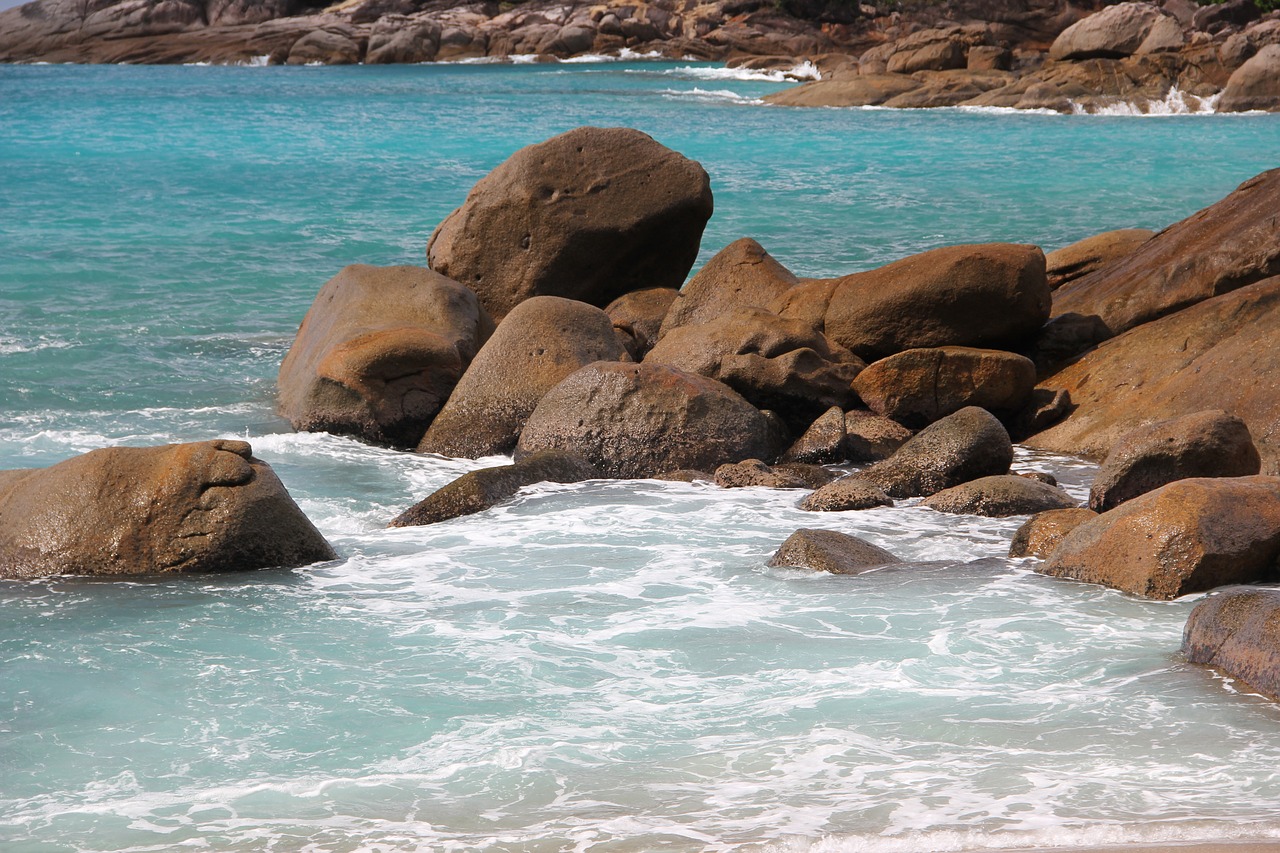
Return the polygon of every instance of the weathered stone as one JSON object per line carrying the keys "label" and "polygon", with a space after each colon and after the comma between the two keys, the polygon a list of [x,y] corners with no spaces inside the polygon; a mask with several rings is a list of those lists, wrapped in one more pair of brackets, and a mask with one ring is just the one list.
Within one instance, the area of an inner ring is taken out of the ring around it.
{"label": "weathered stone", "polygon": [[605,308],[605,313],[611,321],[621,341],[634,360],[641,361],[657,341],[663,321],[679,292],[673,288],[648,288],[625,294],[616,299]]}
{"label": "weathered stone", "polygon": [[1190,614],[1184,630],[1182,651],[1189,662],[1207,665],[1274,699],[1280,699],[1280,590],[1241,587],[1221,590],[1210,595],[1197,604]]}
{"label": "weathered stone", "polygon": [[964,347],[940,347],[906,350],[871,364],[854,379],[853,388],[865,404],[874,411],[908,426],[922,427],[968,406],[977,406],[1009,419],[1025,406],[1036,383],[1035,365],[1030,359],[1013,353]]}
{"label": "weathered stone", "polygon": [[863,510],[894,505],[892,499],[878,486],[855,473],[837,479],[820,487],[798,504],[801,510],[824,512],[834,511]]}
{"label": "weathered stone", "polygon": [[844,107],[881,105],[901,94],[920,88],[920,82],[906,75],[874,74],[815,81],[765,96],[763,100],[774,105],[804,107]]}
{"label": "weathered stone", "polygon": [[907,442],[891,457],[868,468],[858,475],[881,487],[890,496],[896,498],[927,496],[981,477],[1007,474],[1012,461],[1012,445],[1005,429],[991,413],[976,407],[969,407],[947,417],[924,429]]}
{"label": "weathered stone", "polygon": [[601,477],[600,472],[576,454],[559,450],[546,450],[528,455],[512,464],[472,471],[452,481],[402,513],[389,523],[389,527],[405,527],[431,524],[483,511],[515,495],[521,488],[541,482],[572,483]]}
{"label": "weathered stone", "polygon": [[675,482],[714,482],[714,475],[708,472],[691,469],[679,469],[655,475],[652,479]]}
{"label": "weathered stone", "polygon": [[354,64],[360,61],[360,49],[358,44],[346,35],[340,33],[323,30],[316,30],[295,42],[288,55],[287,65],[302,65],[314,63],[333,65]]}
{"label": "weathered stone", "polygon": [[402,18],[398,16],[390,19],[383,18],[373,25],[364,64],[418,63],[432,61],[438,52],[442,28],[437,21]]}
{"label": "weathered stone", "polygon": [[526,421],[543,395],[571,373],[595,361],[622,361],[625,356],[606,312],[585,303],[543,295],[522,302],[507,316],[473,360],[417,447],[419,452],[470,458],[511,452]]}
{"label": "weathered stone", "polygon": [[1128,2],[1109,6],[1067,28],[1054,41],[1049,52],[1049,58],[1057,60],[1078,60],[1102,57],[1112,58],[1133,55],[1144,42],[1154,24],[1161,18],[1163,13],[1153,5],[1146,3]]}
{"label": "weathered stone", "polygon": [[406,266],[384,268],[350,265],[323,286],[304,319],[278,373],[278,411],[297,429],[355,435],[368,441],[402,447],[415,447],[494,325],[469,289],[426,269]]}
{"label": "weathered stone", "polygon": [[517,460],[538,450],[556,448],[577,452],[611,478],[642,478],[681,468],[713,470],[721,464],[752,458],[768,458],[768,424],[764,416],[733,390],[714,380],[663,365],[597,362],[573,373],[545,395],[527,421],[514,453]]}
{"label": "weathered stone", "polygon": [[770,255],[754,239],[743,238],[722,249],[682,288],[661,324],[660,337],[679,327],[711,322],[737,309],[750,308],[766,308],[780,295],[798,283],[798,279]]}
{"label": "weathered stone", "polygon": [[791,535],[769,561],[771,567],[792,566],[839,574],[859,574],[869,569],[887,565],[898,564],[903,561],[889,552],[859,538],[834,531],[814,529],[800,529]]}
{"label": "weathered stone", "polygon": [[793,462],[823,464],[830,464],[844,461],[847,457],[844,413],[840,407],[833,407],[817,418],[780,458],[781,462]]}
{"label": "weathered stone", "polygon": [[430,267],[471,287],[494,316],[503,316],[521,301],[535,295],[559,295],[603,307],[623,293],[651,287],[679,287],[695,260],[704,226],[713,211],[709,180],[703,168],[635,129],[582,127],[520,150],[475,185],[464,204],[445,219],[432,235],[427,251]]}
{"label": "weathered stone", "polygon": [[845,413],[845,454],[850,461],[874,462],[890,458],[914,435],[913,431],[890,419],[866,410],[850,410]]}
{"label": "weathered stone", "polygon": [[1063,389],[1034,388],[1025,407],[1013,420],[1009,427],[1011,437],[1016,441],[1021,441],[1046,429],[1059,422],[1069,414],[1072,407],[1069,393]]}
{"label": "weathered stone", "polygon": [[959,27],[936,28],[913,33],[896,42],[886,64],[886,71],[895,74],[911,74],[921,71],[935,71],[966,68],[969,46],[977,39],[966,33]]}
{"label": "weathered stone", "polygon": [[829,469],[821,465],[796,462],[780,462],[771,466],[773,471],[793,478],[803,483],[805,488],[818,489],[842,476],[840,472]]}
{"label": "weathered stone", "polygon": [[737,463],[728,463],[717,468],[714,475],[714,483],[723,488],[762,487],[784,489],[807,488],[808,484],[805,480],[786,471],[772,468],[757,458]]}
{"label": "weathered stone", "polygon": [[1073,243],[1046,255],[1046,273],[1050,289],[1055,290],[1064,284],[1100,269],[1110,263],[1131,253],[1153,236],[1155,231],[1134,228],[1104,232]]}
{"label": "weathered stone", "polygon": [[1280,111],[1280,45],[1272,44],[1264,47],[1255,55],[1238,68],[1231,76],[1218,103],[1218,111],[1223,112],[1241,112],[1255,110]]}
{"label": "weathered stone", "polygon": [[1106,585],[1145,598],[1167,600],[1229,584],[1265,581],[1275,578],[1280,550],[1280,478],[1250,477],[1180,480],[1140,496],[1080,526],[1067,535],[1039,571],[1044,574]]}
{"label": "weathered stone", "polygon": [[112,447],[89,452],[45,469],[31,470],[0,479],[0,577],[21,579],[57,575],[129,576],[155,574],[224,572],[276,567],[295,567],[336,557],[331,547],[299,509],[269,466],[252,455],[251,445],[240,441],[214,441],[140,448]]}
{"label": "weathered stone", "polygon": [[1030,514],[1051,510],[1077,508],[1078,502],[1060,488],[1021,475],[1000,475],[980,478],[939,492],[923,501],[922,505],[939,512],[996,517]]}
{"label": "weathered stone", "polygon": [[1030,518],[1015,532],[1008,556],[1012,558],[1033,557],[1043,559],[1048,557],[1067,534],[1083,523],[1097,517],[1097,513],[1085,508],[1066,508],[1049,510],[1037,513]]}

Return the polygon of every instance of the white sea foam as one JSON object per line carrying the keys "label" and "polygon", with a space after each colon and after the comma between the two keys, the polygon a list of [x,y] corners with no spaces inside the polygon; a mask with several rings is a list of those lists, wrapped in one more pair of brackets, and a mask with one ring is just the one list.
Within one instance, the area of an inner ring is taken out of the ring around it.
{"label": "white sea foam", "polygon": [[729,68],[721,66],[708,67],[700,66],[684,66],[666,70],[664,74],[702,80],[726,80],[778,82],[809,80],[819,80],[822,76],[820,70],[811,62],[806,60],[786,69],[749,69],[741,67]]}
{"label": "white sea foam", "polygon": [[41,336],[35,339],[21,339],[8,336],[0,335],[0,356],[38,352],[42,350],[70,348],[77,345],[69,341],[49,336]]}
{"label": "white sea foam", "polygon": [[1120,102],[1095,108],[1073,102],[1073,112],[1078,115],[1088,114],[1107,116],[1136,116],[1155,117],[1197,115],[1215,115],[1220,93],[1201,98],[1184,93],[1176,87],[1172,87],[1163,99],[1133,102]]}
{"label": "white sea foam", "polygon": [[668,89],[660,90],[659,94],[665,98],[679,100],[693,100],[705,102],[729,102],[743,104],[760,104],[765,103],[759,99],[740,94],[731,90],[709,90],[696,87],[689,89]]}

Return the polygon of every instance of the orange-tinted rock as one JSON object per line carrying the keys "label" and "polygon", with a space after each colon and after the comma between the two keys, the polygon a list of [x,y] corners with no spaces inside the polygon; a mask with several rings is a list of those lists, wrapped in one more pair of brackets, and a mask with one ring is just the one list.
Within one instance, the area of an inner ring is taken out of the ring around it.
{"label": "orange-tinted rock", "polygon": [[1031,514],[1052,510],[1076,508],[1078,502],[1060,488],[1034,479],[1017,475],[997,475],[977,479],[939,492],[927,498],[922,505],[939,512],[996,517]]}
{"label": "orange-tinted rock", "polygon": [[753,239],[743,237],[721,250],[695,275],[682,288],[661,323],[660,337],[679,327],[713,321],[725,314],[741,308],[767,308],[773,301],[798,283],[798,279]]}
{"label": "orange-tinted rock", "polygon": [[1062,508],[1037,513],[1030,518],[1015,532],[1008,556],[1012,558],[1033,557],[1044,559],[1048,557],[1067,534],[1083,523],[1097,517],[1097,513],[1085,508]]}
{"label": "orange-tinted rock", "polygon": [[1009,352],[964,347],[940,347],[907,350],[871,364],[854,378],[853,387],[865,404],[877,413],[913,427],[924,426],[968,406],[977,406],[1009,419],[1025,406],[1036,383],[1035,364],[1025,357]]}
{"label": "orange-tinted rock", "polygon": [[1047,279],[1051,289],[1055,290],[1067,283],[1104,267],[1108,264],[1131,253],[1153,236],[1155,231],[1134,228],[1110,231],[1088,237],[1046,255]]}
{"label": "orange-tinted rock", "polygon": [[614,300],[604,309],[623,344],[634,360],[641,361],[657,340],[662,323],[679,292],[673,288],[648,288],[627,293]]}

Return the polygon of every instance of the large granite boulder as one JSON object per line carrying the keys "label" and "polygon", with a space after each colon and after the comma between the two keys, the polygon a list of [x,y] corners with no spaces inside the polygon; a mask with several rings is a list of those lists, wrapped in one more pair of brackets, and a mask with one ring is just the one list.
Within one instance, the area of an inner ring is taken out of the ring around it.
{"label": "large granite boulder", "polygon": [[798,279],[775,259],[755,240],[743,237],[722,249],[695,275],[682,288],[662,323],[660,337],[679,327],[710,322],[734,310],[746,308],[766,308],[778,297],[798,283]]}
{"label": "large granite boulder", "polygon": [[1255,110],[1280,111],[1280,44],[1272,44],[1264,47],[1231,75],[1218,103],[1218,112],[1241,112]]}
{"label": "large granite boulder", "polygon": [[680,326],[667,331],[645,358],[645,363],[664,364],[722,381],[759,408],[776,411],[790,426],[801,428],[831,406],[848,407],[855,399],[851,384],[864,364],[842,347],[835,346],[804,322],[785,318],[756,307],[733,311],[701,324]]}
{"label": "large granite boulder", "polygon": [[1126,57],[1136,53],[1147,37],[1152,28],[1164,15],[1156,6],[1148,3],[1130,2],[1108,6],[1065,29],[1054,41],[1050,48],[1049,57],[1056,60],[1073,60]]}
{"label": "large granite boulder", "polygon": [[445,485],[392,520],[388,526],[394,528],[432,524],[486,510],[515,495],[521,488],[541,482],[574,483],[601,477],[600,472],[576,454],[559,450],[544,450],[530,455],[512,464],[472,471]]}
{"label": "large granite boulder", "polygon": [[1155,232],[1148,229],[1132,228],[1105,232],[1091,236],[1046,254],[1046,272],[1050,289],[1055,290],[1067,283],[1104,267],[1110,263],[1131,253],[1153,236]]}
{"label": "large granite boulder", "polygon": [[1221,590],[1206,597],[1192,610],[1184,629],[1182,651],[1188,661],[1209,666],[1220,672],[1244,682],[1250,687],[1274,699],[1280,699],[1280,590],[1239,587]]}
{"label": "large granite boulder", "polygon": [[813,421],[780,457],[778,461],[811,464],[833,464],[847,460],[845,424],[845,414],[839,406],[833,406]]}
{"label": "large granite boulder", "polygon": [[1048,557],[1056,548],[1067,534],[1082,524],[1097,517],[1097,513],[1085,508],[1063,508],[1043,511],[1035,514],[1020,526],[1013,536],[1008,556],[1012,558],[1033,557],[1043,559]]}
{"label": "large granite boulder", "polygon": [[855,409],[844,412],[845,440],[844,451],[848,460],[858,462],[873,462],[891,458],[915,433],[893,420],[864,409]]}
{"label": "large granite boulder", "polygon": [[1242,477],[1259,473],[1261,461],[1247,426],[1243,421],[1222,411],[1205,411],[1152,423],[1125,434],[1107,456],[1096,476],[1090,492],[1089,505],[1094,511],[1104,512],[1138,496],[1180,479],[1212,477]]}
{"label": "large granite boulder", "polygon": [[1078,502],[1060,488],[1034,479],[1017,475],[998,475],[980,478],[939,492],[922,501],[922,505],[939,512],[954,514],[966,514],[990,517],[1003,517],[1038,513],[1047,511],[1076,508]]}
{"label": "large granite boulder", "polygon": [[831,340],[865,359],[874,361],[910,348],[949,346],[1012,348],[1033,336],[1049,317],[1051,295],[1046,281],[1044,255],[1038,247],[1012,244],[956,245],[918,254],[877,269],[832,280],[802,284],[785,293],[771,307],[776,313],[808,322]]}
{"label": "large granite boulder", "polygon": [[491,320],[470,290],[427,269],[405,266],[382,268],[363,265],[348,266],[321,288],[278,372],[278,410],[296,429],[354,435],[370,442],[407,448],[415,446],[494,327]]}
{"label": "large granite boulder", "polygon": [[475,185],[464,204],[439,224],[426,248],[430,267],[474,289],[485,307],[496,317],[505,316],[519,302],[536,295],[559,295],[603,307],[625,292],[652,287],[679,287],[696,258],[702,233],[713,207],[709,178],[701,166],[633,129],[582,127],[519,150]]}
{"label": "large granite boulder", "polygon": [[970,407],[946,417],[924,429],[907,442],[891,457],[870,467],[858,475],[880,487],[889,496],[899,498],[930,495],[981,477],[1007,474],[1013,459],[1012,444],[1004,427],[995,416],[983,409]]}
{"label": "large granite boulder", "polygon": [[603,309],[611,321],[621,343],[634,360],[639,361],[650,351],[657,340],[664,319],[679,293],[675,288],[648,288],[623,294]]}
{"label": "large granite boulder", "polygon": [[1053,316],[1072,314],[1099,317],[1113,335],[1216,296],[1280,273],[1280,231],[1274,224],[1275,211],[1280,208],[1280,169],[1273,169],[1247,181],[1223,200],[1167,228],[1124,257],[1062,287],[1054,293]]}
{"label": "large granite boulder", "polygon": [[1280,549],[1280,477],[1182,479],[1132,500],[1077,527],[1065,537],[1039,571],[1044,574],[1106,585],[1142,597],[1165,600],[1225,585],[1275,580]]}
{"label": "large granite boulder", "polygon": [[581,302],[552,296],[539,296],[520,303],[503,321],[478,353],[417,446],[418,452],[470,458],[511,452],[526,421],[543,395],[571,373],[595,361],[622,361],[626,357],[608,316],[600,309]]}
{"label": "large granite boulder", "polygon": [[805,568],[839,574],[857,574],[881,566],[899,564],[903,561],[888,551],[857,537],[835,531],[816,529],[800,529],[790,536],[768,562],[771,567],[787,566]]}
{"label": "large granite boulder", "polygon": [[527,421],[514,453],[517,461],[539,450],[557,448],[575,452],[596,466],[606,477],[643,478],[678,469],[713,470],[725,463],[770,456],[770,428],[766,417],[728,386],[714,380],[664,365],[597,362],[571,374],[543,397]]}
{"label": "large granite boulder", "polygon": [[911,427],[921,427],[969,406],[978,406],[1009,420],[1027,405],[1036,382],[1036,367],[1029,358],[1009,352],[963,347],[939,347],[906,350],[871,364],[853,380],[853,389],[872,411]]}
{"label": "large granite boulder", "polygon": [[140,448],[115,447],[96,450],[49,467],[0,478],[0,578],[20,579],[57,575],[131,576],[161,574],[226,572],[274,567],[294,567],[335,558],[334,551],[293,501],[269,465],[252,456],[251,445],[241,441],[213,441]]}
{"label": "large granite boulder", "polygon": [[1025,441],[1033,447],[1102,459],[1124,434],[1154,419],[1165,419],[1218,408],[1244,420],[1262,457],[1265,473],[1280,473],[1280,397],[1274,380],[1280,373],[1280,349],[1274,344],[1280,334],[1280,276],[1207,301],[1129,331],[1106,342],[1071,365],[1042,381],[1044,388],[1068,390],[1074,409],[1064,420]]}

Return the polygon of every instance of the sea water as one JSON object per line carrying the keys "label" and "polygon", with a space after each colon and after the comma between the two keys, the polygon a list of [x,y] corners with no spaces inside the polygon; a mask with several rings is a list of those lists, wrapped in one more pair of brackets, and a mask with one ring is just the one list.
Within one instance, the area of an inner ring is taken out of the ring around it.
{"label": "sea water", "polygon": [[[339,551],[339,560],[292,571],[107,584],[70,578],[0,585],[0,850],[101,850],[906,851],[1280,837],[1280,709],[1238,684],[1179,658],[1180,632],[1195,598],[1161,604],[1033,574],[1032,563],[1004,558],[1019,521],[943,515],[912,504],[858,513],[801,513],[795,492],[642,481],[534,486],[496,509],[427,528],[384,530],[393,515],[463,472],[504,460],[450,460],[377,449],[343,437],[294,433],[272,412],[274,374],[318,287],[347,263],[422,263],[427,236],[478,179],[521,146],[582,124],[635,126],[705,165],[716,197],[699,264],[732,240],[751,235],[798,275],[830,277],[952,242],[1018,241],[1053,249],[1103,229],[1168,226],[1280,161],[1280,116],[1067,116],[964,111],[798,110],[766,106],[758,99],[787,85],[776,78],[685,62],[565,65],[278,68],[0,67],[0,468],[44,466],[99,446],[246,437]],[[910,561],[854,578],[765,567],[783,538],[804,525],[856,533]],[[1094,469],[1080,461],[1019,450],[1018,469],[1051,471],[1082,499]]]}

